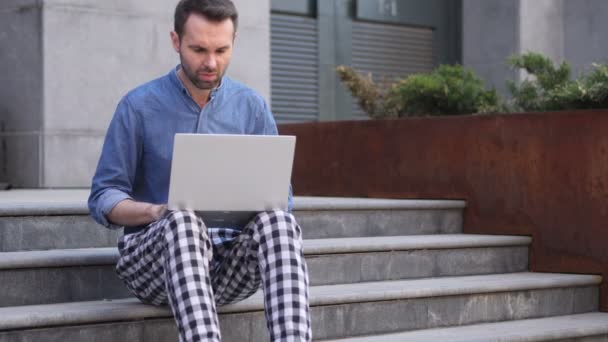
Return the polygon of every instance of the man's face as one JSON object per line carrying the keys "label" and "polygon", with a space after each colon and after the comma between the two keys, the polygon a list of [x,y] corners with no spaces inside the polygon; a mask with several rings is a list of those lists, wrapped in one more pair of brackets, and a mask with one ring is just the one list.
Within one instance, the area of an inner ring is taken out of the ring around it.
{"label": "man's face", "polygon": [[186,21],[181,39],[175,32],[171,34],[173,45],[180,56],[182,70],[193,85],[202,90],[210,90],[218,85],[228,66],[232,53],[235,34],[232,21],[229,19],[219,22],[210,21],[198,14],[191,14]]}

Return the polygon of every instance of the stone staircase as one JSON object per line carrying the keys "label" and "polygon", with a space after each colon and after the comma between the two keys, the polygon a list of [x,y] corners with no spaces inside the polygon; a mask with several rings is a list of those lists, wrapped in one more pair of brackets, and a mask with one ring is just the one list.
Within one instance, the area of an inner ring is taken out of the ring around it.
{"label": "stone staircase", "polygon": [[[353,341],[608,341],[608,314],[598,312],[598,288],[601,278],[593,275],[527,273],[529,237],[469,235],[462,234],[462,212],[465,205],[462,201],[381,200],[310,198],[295,198],[295,213],[304,231],[306,256],[311,280],[311,303],[314,340]],[[118,256],[114,246],[117,234],[97,225],[87,216],[86,191],[49,190],[45,191],[0,191],[0,342],[35,341],[177,341],[177,334],[169,308],[144,305],[132,298],[114,275],[113,266]],[[259,292],[245,301],[219,308],[224,341],[267,341],[261,296]]]}

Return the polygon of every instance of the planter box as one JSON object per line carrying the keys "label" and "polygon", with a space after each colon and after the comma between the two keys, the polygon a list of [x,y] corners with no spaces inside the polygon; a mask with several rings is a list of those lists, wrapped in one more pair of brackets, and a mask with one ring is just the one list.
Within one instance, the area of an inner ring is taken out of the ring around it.
{"label": "planter box", "polygon": [[[533,239],[529,265],[533,271],[608,274],[608,132],[608,111],[580,111],[576,112],[421,118],[391,120],[335,122],[280,125],[279,132],[298,136],[293,176],[294,193],[298,195],[400,198],[463,199],[467,201],[465,216],[465,233],[532,235]],[[603,310],[608,310],[608,287],[605,283],[602,288],[601,304]]]}

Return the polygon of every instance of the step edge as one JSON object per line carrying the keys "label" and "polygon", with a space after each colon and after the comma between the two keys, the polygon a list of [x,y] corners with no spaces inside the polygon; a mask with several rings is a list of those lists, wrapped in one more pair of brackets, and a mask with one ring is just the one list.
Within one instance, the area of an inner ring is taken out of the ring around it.
{"label": "step edge", "polygon": [[[475,248],[495,248],[506,247],[529,246],[532,241],[532,237],[524,236],[492,235],[460,234],[435,234],[433,235],[421,235],[373,237],[338,238],[316,239],[314,240],[324,242],[308,248],[306,252],[309,255],[342,254],[353,253],[378,252],[407,251],[426,250],[460,249]],[[361,243],[363,240],[377,239],[365,243]],[[343,245],[339,244],[340,240],[347,243]],[[304,240],[305,251],[306,249],[306,240]]]}
{"label": "step edge", "polygon": [[[320,342],[367,342],[372,338],[376,341],[389,338],[392,340],[399,340],[415,335],[416,340],[423,340],[425,332],[430,335],[425,338],[435,338],[440,337],[432,334],[438,332],[443,332],[441,338],[447,338],[447,336],[457,336],[452,340],[448,338],[443,341],[450,342],[463,342],[465,341],[476,342],[488,341],[486,337],[477,337],[467,336],[465,335],[474,329],[486,329],[496,332],[496,327],[501,328],[511,331],[511,335],[500,334],[500,342],[520,342],[525,340],[527,342],[536,342],[560,339],[594,336],[608,334],[608,314],[604,313],[594,312],[582,314],[558,316],[487,323],[482,323],[463,326],[454,326],[416,330],[416,331],[346,338],[321,340]],[[553,322],[560,326],[558,323],[563,324],[563,320],[568,318],[581,319],[592,319],[596,320],[599,316],[602,320],[601,322],[594,322],[581,329],[581,325],[574,327],[567,327],[560,330],[553,327],[550,332],[544,327],[539,328],[540,331],[526,330],[527,334],[521,333],[520,326],[523,323],[538,323]]]}
{"label": "step edge", "polygon": [[[485,235],[465,236],[468,234],[443,234],[435,236],[428,235],[430,241],[424,241],[425,236],[372,237],[348,238],[316,239],[304,240],[304,255],[316,256],[335,254],[374,253],[380,252],[430,250],[460,249],[473,248],[491,248],[527,246],[531,243],[531,238],[523,236],[509,236]],[[115,264],[120,256],[116,247],[98,247],[96,248],[83,248],[44,250],[5,252],[0,252],[0,270],[58,267],[85,266]],[[321,246],[314,244],[322,242]],[[361,241],[365,243],[352,243]]]}
{"label": "step edge", "polygon": [[[460,200],[396,199],[356,198],[314,197],[294,197],[294,212],[306,211],[371,210],[431,210],[464,209],[466,206],[466,201]],[[0,217],[29,216],[66,216],[71,215],[76,216],[89,215],[89,210],[86,203],[78,202],[59,203],[37,202],[28,203],[20,202],[22,203],[0,204]]]}
{"label": "step edge", "polygon": [[[342,288],[340,293],[316,294],[313,302],[317,305],[328,305],[345,304],[357,302],[378,302],[405,299],[424,298],[495,293],[563,288],[593,287],[598,286],[602,280],[601,276],[589,275],[528,272],[517,272],[505,274],[493,274],[412,279],[346,284],[341,284]],[[368,290],[361,290],[364,295],[348,293],[350,288],[361,286],[376,288],[382,284],[386,284],[382,291],[372,292]],[[450,285],[424,284],[439,281],[445,282],[456,281],[464,281],[464,284]],[[319,293],[326,287],[329,288],[337,285],[321,285],[316,287]],[[402,288],[395,289],[387,288],[392,284]],[[403,287],[408,284],[412,289]],[[336,294],[342,297],[336,300]],[[493,279],[496,284],[490,283]],[[477,282],[472,285],[470,281]]]}
{"label": "step edge", "polygon": [[[140,303],[136,298],[125,299],[39,305],[0,308],[0,331],[5,331],[46,326],[65,326],[88,323],[157,318],[170,316],[170,310],[166,307],[156,307]],[[372,293],[368,289],[362,288],[359,293],[343,293],[341,298],[329,297],[314,293],[324,288],[332,287],[336,288],[340,287],[338,293],[343,292],[342,288],[353,288],[352,284],[311,286],[311,306],[319,306],[379,302],[397,300],[464,295],[472,295],[484,293],[495,293],[528,290],[539,290],[555,288],[596,286],[601,280],[600,276],[571,276],[569,281],[539,284],[537,280],[529,281],[527,286],[520,286],[513,288],[507,288],[503,285],[490,290],[487,286],[478,290],[468,289],[461,289],[451,290],[439,286],[434,295],[429,291],[420,291],[416,294],[408,295],[406,291],[387,291],[383,288],[378,289],[378,284],[413,282],[421,280],[413,280],[362,283],[363,285],[377,289],[376,293]],[[239,313],[263,310],[262,293],[260,291],[251,297],[239,303],[223,306],[218,311],[222,314]],[[452,278],[478,278],[484,276],[473,276],[471,277],[449,277]],[[97,306],[99,310],[91,310],[87,305]],[[51,313],[46,312],[41,308],[51,309]]]}

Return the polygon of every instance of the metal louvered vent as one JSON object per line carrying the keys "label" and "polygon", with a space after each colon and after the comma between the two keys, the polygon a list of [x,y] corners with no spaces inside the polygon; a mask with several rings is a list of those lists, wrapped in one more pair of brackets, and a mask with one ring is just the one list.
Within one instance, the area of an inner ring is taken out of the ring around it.
{"label": "metal louvered vent", "polygon": [[[429,28],[411,27],[354,21],[353,25],[352,42],[352,67],[365,74],[371,73],[374,82],[393,82],[414,73],[429,72],[433,70],[433,30]],[[353,118],[363,118],[367,117],[353,98]]]}
{"label": "metal louvered vent", "polygon": [[311,121],[317,121],[319,116],[318,89],[318,51],[317,24],[316,19],[308,17],[271,13],[271,107],[276,120],[280,123]]}

